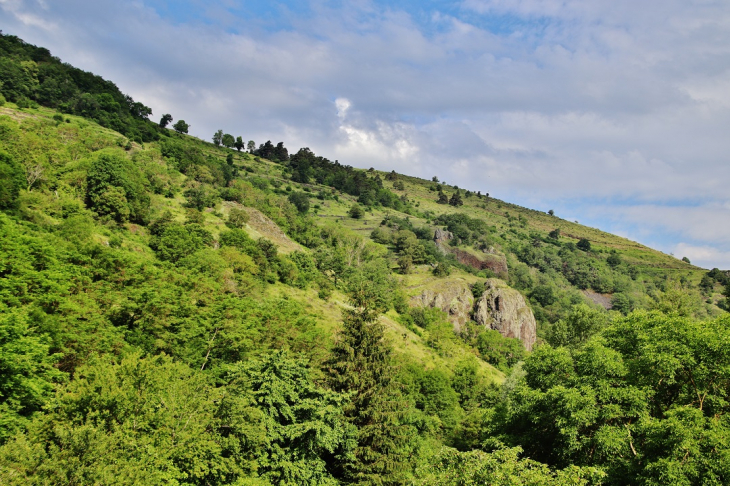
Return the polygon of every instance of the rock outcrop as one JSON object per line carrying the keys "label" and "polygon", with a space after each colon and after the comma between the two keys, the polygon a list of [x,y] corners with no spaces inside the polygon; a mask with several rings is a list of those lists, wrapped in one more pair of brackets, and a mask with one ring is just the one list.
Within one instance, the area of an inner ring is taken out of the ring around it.
{"label": "rock outcrop", "polygon": [[536,323],[533,313],[526,303],[522,295],[516,290],[511,288],[499,279],[488,279],[485,284],[485,291],[476,303],[474,311],[474,320],[479,324],[498,331],[504,336],[520,339],[527,350],[530,351],[536,340]]}
{"label": "rock outcrop", "polygon": [[502,279],[506,279],[508,275],[507,261],[504,255],[499,254],[491,247],[486,253],[484,258],[480,258],[466,251],[456,248],[451,247],[447,244],[454,237],[449,231],[436,228],[434,235],[434,241],[439,249],[445,254],[449,253],[453,254],[458,262],[472,267],[477,270],[489,269]]}
{"label": "rock outcrop", "polygon": [[427,289],[419,295],[411,298],[410,306],[437,308],[447,313],[455,331],[460,332],[469,320],[474,301],[472,293],[467,283],[459,280],[445,282],[437,289]]}
{"label": "rock outcrop", "polygon": [[445,253],[449,251],[446,246],[448,243],[453,237],[452,233],[448,231],[437,228],[434,234],[434,241],[439,249]]}

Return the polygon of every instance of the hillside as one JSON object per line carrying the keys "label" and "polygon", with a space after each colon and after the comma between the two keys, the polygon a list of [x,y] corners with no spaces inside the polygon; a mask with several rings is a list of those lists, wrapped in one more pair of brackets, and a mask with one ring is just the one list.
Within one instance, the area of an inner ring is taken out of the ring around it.
{"label": "hillside", "polygon": [[188,136],[184,125],[169,130],[167,115],[153,123],[151,111],[103,79],[61,63],[48,52],[9,36],[0,36],[0,304],[0,479],[3,484],[405,484],[501,483],[507,475],[519,484],[723,483],[730,480],[726,421],[729,359],[728,273],[703,269],[623,238],[489,197],[487,188],[461,188],[396,173],[348,167],[303,148],[291,153],[283,143],[246,144],[221,130],[208,142]]}

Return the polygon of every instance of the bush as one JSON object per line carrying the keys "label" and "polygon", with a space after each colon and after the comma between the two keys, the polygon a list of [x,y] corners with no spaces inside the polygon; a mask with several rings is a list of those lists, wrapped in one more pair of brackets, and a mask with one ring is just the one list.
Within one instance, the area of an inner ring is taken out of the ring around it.
{"label": "bush", "polygon": [[445,277],[450,275],[450,269],[448,265],[444,263],[440,262],[439,262],[433,270],[433,275],[439,277]]}
{"label": "bush", "polygon": [[364,211],[360,205],[358,204],[353,204],[351,208],[349,209],[348,214],[351,217],[355,219],[360,219],[364,217]]}
{"label": "bush", "polygon": [[226,225],[232,228],[242,228],[246,225],[249,220],[249,215],[245,210],[236,208],[231,208],[229,214]]}
{"label": "bush", "polygon": [[584,251],[590,251],[591,249],[591,244],[589,240],[585,238],[583,238],[579,240],[579,241],[576,245],[577,248]]}
{"label": "bush", "polygon": [[306,194],[299,192],[291,192],[288,196],[288,200],[296,207],[299,213],[303,214],[307,213],[310,207],[310,202],[309,198]]}
{"label": "bush", "polygon": [[153,237],[150,243],[150,247],[154,249],[160,259],[175,262],[207,246],[212,245],[213,241],[212,234],[199,225],[195,224],[182,225],[178,224],[170,224],[165,226],[159,237]]}

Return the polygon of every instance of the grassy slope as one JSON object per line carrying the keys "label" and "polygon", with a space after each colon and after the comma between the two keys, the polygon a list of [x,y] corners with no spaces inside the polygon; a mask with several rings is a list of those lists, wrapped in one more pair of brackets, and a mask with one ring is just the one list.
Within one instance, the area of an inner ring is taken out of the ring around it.
{"label": "grassy slope", "polygon": [[[53,118],[57,111],[44,108],[17,110],[13,104],[9,103],[0,109],[0,120],[15,122],[22,133],[34,133],[39,123],[52,135],[58,135],[58,131],[69,128],[85,130],[79,137],[89,141],[94,136],[94,150],[89,151],[86,156],[102,148],[122,146],[127,140],[121,135],[82,118],[63,115],[71,123],[56,124]],[[451,356],[441,356],[426,344],[424,338],[407,329],[397,321],[397,314],[392,311],[381,318],[388,338],[394,345],[396,354],[420,364],[426,369],[453,369],[460,358],[471,352],[465,345],[451,349]],[[267,295],[286,295],[305,304],[306,308],[319,318],[319,324],[330,336],[334,336],[341,320],[341,310],[347,298],[342,294],[336,291],[328,302],[319,299],[314,289],[302,290],[276,283],[267,287]],[[365,237],[379,224],[384,213],[368,214],[367,218],[354,224],[354,220],[345,216],[354,199],[343,194],[340,201],[319,201],[322,221],[335,220]],[[254,209],[246,208],[252,217],[245,229],[253,238],[265,237],[276,243],[283,254],[303,247],[288,238],[272,221]],[[245,177],[254,176],[281,180],[282,167],[269,161],[256,158],[249,154],[233,152],[238,168],[249,167],[255,169],[251,175],[242,170],[241,174]],[[156,258],[147,244],[149,236],[145,227],[127,223],[122,244],[124,249],[143,255],[151,261]],[[173,198],[151,194],[151,207],[153,215],[158,215],[165,211],[170,211],[176,221],[185,222],[185,199],[179,191]],[[226,228],[225,223],[228,212],[236,203],[223,202],[212,210],[206,210],[204,226],[217,237]],[[134,143],[129,155],[145,154],[147,163],[165,166],[156,143],[148,143],[144,147]],[[225,159],[229,151],[185,135],[188,141],[202,149],[205,155]],[[96,227],[94,237],[99,242],[108,245],[112,237],[119,234],[104,227]],[[503,381],[504,374],[487,363],[480,361],[484,375],[495,381]],[[186,179],[184,175],[174,172],[168,175],[173,183],[182,185]],[[29,155],[36,157],[47,151],[45,147],[36,147]],[[26,199],[26,203],[42,195],[37,191],[32,191]],[[60,223],[44,214],[48,224]],[[50,137],[49,143],[58,143],[57,139]],[[34,212],[31,204],[25,210]]]}

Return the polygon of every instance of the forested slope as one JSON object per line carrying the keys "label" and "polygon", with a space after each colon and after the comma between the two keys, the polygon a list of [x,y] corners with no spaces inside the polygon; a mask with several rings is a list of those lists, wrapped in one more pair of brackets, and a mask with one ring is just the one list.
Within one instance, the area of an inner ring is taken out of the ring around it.
{"label": "forested slope", "polygon": [[[494,199],[485,194],[390,172],[355,169],[302,149],[290,154],[283,143],[245,144],[220,130],[210,144],[164,127],[171,117],[152,123],[150,110],[121,93],[112,83],[59,62],[43,49],[0,35],[0,364],[0,481],[5,484],[722,484],[730,482],[727,412],[730,362],[725,272],[704,270],[618,237]],[[528,353],[522,342],[479,322],[474,307],[496,280],[517,290],[523,310],[536,318],[536,347]]]}

